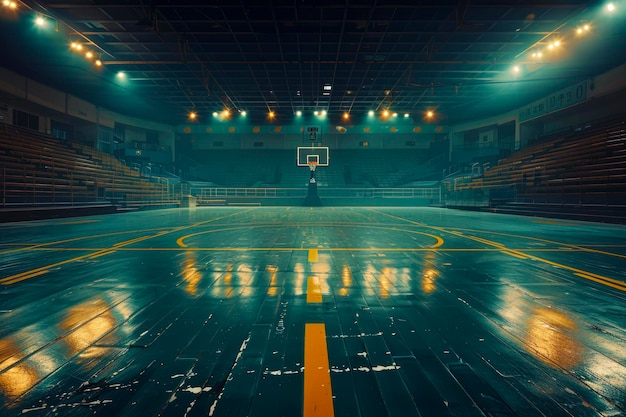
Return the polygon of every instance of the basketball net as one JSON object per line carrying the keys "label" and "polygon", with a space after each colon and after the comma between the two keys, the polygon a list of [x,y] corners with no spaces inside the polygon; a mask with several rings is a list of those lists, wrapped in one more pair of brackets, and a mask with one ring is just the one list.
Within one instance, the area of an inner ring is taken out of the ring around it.
{"label": "basketball net", "polygon": [[317,162],[311,161],[309,161],[308,164],[309,167],[311,172],[315,172],[317,165],[318,165]]}

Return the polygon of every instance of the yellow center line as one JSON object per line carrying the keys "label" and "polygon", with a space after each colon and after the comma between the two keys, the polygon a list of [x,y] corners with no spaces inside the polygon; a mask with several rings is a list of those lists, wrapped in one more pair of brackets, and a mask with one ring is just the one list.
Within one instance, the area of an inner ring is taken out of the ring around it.
{"label": "yellow center line", "polygon": [[318,262],[318,250],[316,249],[309,249],[308,254],[308,262]]}
{"label": "yellow center line", "polygon": [[334,413],[326,337],[325,326],[323,323],[305,323],[304,371],[304,396],[303,417],[334,417]]}
{"label": "yellow center line", "polygon": [[307,284],[307,290],[306,303],[322,303],[322,292],[319,277],[315,276],[309,276]]}

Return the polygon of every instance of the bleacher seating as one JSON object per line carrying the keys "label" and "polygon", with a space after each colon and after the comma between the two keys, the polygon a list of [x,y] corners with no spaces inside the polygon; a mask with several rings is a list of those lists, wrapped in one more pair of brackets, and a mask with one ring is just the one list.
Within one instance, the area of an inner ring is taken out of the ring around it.
{"label": "bleacher seating", "polygon": [[151,182],[109,155],[98,151],[84,144],[63,141],[35,131],[8,125],[0,125],[0,182],[3,207],[31,205],[70,205],[93,204],[112,201],[131,207],[160,204],[167,202],[173,203],[161,185]]}
{"label": "bleacher seating", "polygon": [[623,209],[626,205],[626,127],[624,117],[617,119],[587,124],[585,127],[571,133],[555,135],[533,144],[500,161],[497,165],[486,171],[482,177],[474,178],[458,187],[458,191],[475,189],[489,190],[493,193],[508,189],[514,191],[514,200],[518,208],[522,202],[528,210],[534,205],[538,207],[550,205],[575,205],[583,207],[602,206]]}

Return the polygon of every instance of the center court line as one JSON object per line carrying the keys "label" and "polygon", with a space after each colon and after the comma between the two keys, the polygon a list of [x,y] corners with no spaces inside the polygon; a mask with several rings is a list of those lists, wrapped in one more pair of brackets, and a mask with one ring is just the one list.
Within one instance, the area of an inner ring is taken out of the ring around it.
{"label": "center court line", "polygon": [[307,290],[306,303],[322,303],[322,292],[319,277],[315,276],[309,276],[307,284]]}
{"label": "center court line", "polygon": [[[305,323],[304,370],[303,417],[334,417],[334,411],[326,335],[324,323]],[[319,276],[308,276],[306,300],[307,304],[317,304],[322,303],[322,293]],[[308,253],[308,263],[318,262],[318,249],[310,249]]]}
{"label": "center court line", "polygon": [[325,325],[322,323],[306,323],[305,328],[304,369],[304,394],[303,417],[334,417],[334,413],[326,339]]}

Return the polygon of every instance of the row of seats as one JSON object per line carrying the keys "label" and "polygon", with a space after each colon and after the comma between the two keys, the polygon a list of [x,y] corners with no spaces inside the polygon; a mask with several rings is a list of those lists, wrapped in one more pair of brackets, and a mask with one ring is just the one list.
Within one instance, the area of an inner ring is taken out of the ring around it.
{"label": "row of seats", "polygon": [[131,206],[151,205],[168,198],[163,187],[151,182],[109,155],[82,144],[64,141],[39,132],[4,124],[0,126],[0,191],[2,195],[2,206],[39,205],[79,205],[115,201]]}
{"label": "row of seats", "polygon": [[486,171],[482,177],[476,178],[457,187],[458,190],[469,189],[487,189],[491,190],[514,189],[518,201],[541,203],[587,204],[626,204],[626,127],[624,118],[588,124],[583,128],[569,134],[556,135],[529,146],[500,161],[497,165]]}

